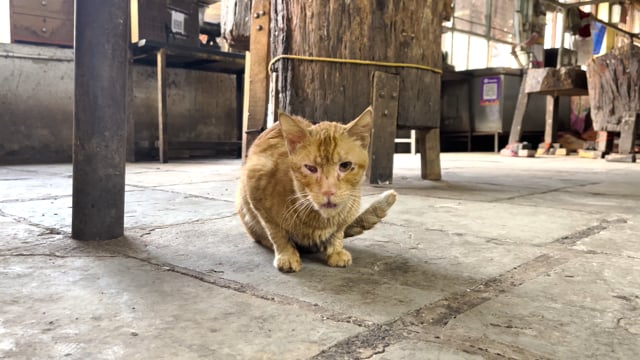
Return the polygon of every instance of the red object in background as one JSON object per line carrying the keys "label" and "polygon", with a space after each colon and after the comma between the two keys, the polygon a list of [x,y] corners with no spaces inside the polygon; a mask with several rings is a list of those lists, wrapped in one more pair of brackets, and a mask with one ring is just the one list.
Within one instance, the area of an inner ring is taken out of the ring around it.
{"label": "red object in background", "polygon": [[579,29],[578,30],[578,35],[583,38],[586,38],[591,36],[591,18],[592,14],[590,13],[583,12],[582,10],[578,9],[578,11],[579,17],[581,21],[581,25]]}

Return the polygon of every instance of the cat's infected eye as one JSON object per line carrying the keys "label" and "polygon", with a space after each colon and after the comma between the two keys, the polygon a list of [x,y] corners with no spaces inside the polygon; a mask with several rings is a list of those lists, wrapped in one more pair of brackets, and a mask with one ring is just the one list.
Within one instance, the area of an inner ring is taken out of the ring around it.
{"label": "cat's infected eye", "polygon": [[352,162],[346,161],[348,162],[343,162],[339,164],[339,167],[340,171],[344,172],[349,171],[352,167]]}
{"label": "cat's infected eye", "polygon": [[304,166],[310,173],[315,174],[318,172],[318,168],[317,167],[313,165],[305,164]]}

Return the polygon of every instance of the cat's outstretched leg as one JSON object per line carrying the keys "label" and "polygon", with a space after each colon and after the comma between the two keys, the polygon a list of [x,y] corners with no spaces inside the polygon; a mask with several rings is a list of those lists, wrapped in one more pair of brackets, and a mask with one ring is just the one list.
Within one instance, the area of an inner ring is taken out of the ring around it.
{"label": "cat's outstretched leg", "polygon": [[358,235],[371,228],[378,223],[386,216],[388,211],[396,201],[397,193],[391,189],[379,195],[381,196],[377,199],[368,207],[349,225],[347,227],[344,232],[344,238]]}

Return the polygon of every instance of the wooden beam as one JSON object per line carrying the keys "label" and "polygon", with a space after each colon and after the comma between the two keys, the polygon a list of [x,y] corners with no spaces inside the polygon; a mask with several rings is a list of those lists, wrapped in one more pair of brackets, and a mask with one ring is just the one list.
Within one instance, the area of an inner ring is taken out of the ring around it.
{"label": "wooden beam", "polygon": [[399,92],[400,81],[399,76],[383,72],[375,72],[373,79],[372,97],[373,113],[373,131],[370,148],[370,165],[368,170],[369,180],[371,184],[391,184],[393,176],[393,159],[395,151],[395,142],[398,114]]}
{"label": "wooden beam", "polygon": [[158,104],[158,126],[159,138],[158,142],[159,152],[159,158],[161,163],[168,163],[168,148],[167,125],[167,117],[168,113],[167,108],[166,74],[166,52],[164,49],[160,49],[157,53],[157,82]]}
{"label": "wooden beam", "polygon": [[512,124],[509,136],[508,144],[513,144],[519,142],[522,134],[522,126],[529,98],[529,94],[525,92],[526,87],[527,77],[527,73],[525,73],[522,78],[515,110],[514,113]]}
{"label": "wooden beam", "polygon": [[440,128],[432,128],[425,130],[419,130],[417,133],[419,147],[421,155],[421,178],[427,180],[441,180],[440,149]]}
{"label": "wooden beam", "polygon": [[265,121],[267,113],[268,99],[268,87],[269,83],[268,72],[268,68],[270,49],[270,0],[254,0],[252,6],[252,17],[250,43],[250,56],[246,58],[245,76],[248,77],[248,85],[245,89],[247,102],[246,113],[243,118],[242,151],[242,159],[246,158],[248,150],[257,137],[264,128]]}
{"label": "wooden beam", "polygon": [[625,112],[622,119],[620,132],[619,147],[619,153],[627,155],[628,154],[634,154],[635,141],[637,130],[638,122],[640,122],[640,113],[630,112]]}
{"label": "wooden beam", "polygon": [[249,86],[251,63],[251,53],[247,51],[245,54],[245,70],[244,83],[243,102],[242,109],[243,107],[242,121],[239,135],[242,143],[241,148],[241,157],[243,161],[246,159],[248,150],[250,146],[248,143],[248,134],[247,132],[249,124],[249,119],[248,121],[249,114],[248,107],[249,109],[250,97]]}
{"label": "wooden beam", "polygon": [[557,132],[558,115],[559,103],[559,97],[555,96],[547,95],[546,100],[545,128],[544,138],[545,140],[545,149],[550,149],[552,143],[556,142]]}
{"label": "wooden beam", "polygon": [[235,99],[236,111],[236,118],[237,140],[242,141],[244,110],[245,102],[244,95],[245,81],[245,77],[242,72],[235,75],[236,81],[236,95]]}

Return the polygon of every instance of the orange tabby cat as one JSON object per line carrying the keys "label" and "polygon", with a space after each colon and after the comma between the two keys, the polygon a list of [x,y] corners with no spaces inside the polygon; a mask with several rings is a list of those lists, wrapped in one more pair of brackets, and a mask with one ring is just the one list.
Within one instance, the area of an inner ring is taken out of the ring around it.
{"label": "orange tabby cat", "polygon": [[252,146],[243,169],[237,200],[238,213],[248,233],[259,243],[275,251],[274,265],[282,272],[298,272],[302,265],[297,248],[324,252],[328,266],[345,267],[352,263],[351,254],[343,248],[343,238],[360,234],[380,221],[396,200],[396,192],[388,191],[358,216],[360,201],[360,184],[368,164],[368,148],[372,126],[372,111],[370,107],[348,125],[330,122],[324,122],[314,125],[304,119],[280,113],[277,123],[259,136]]}

